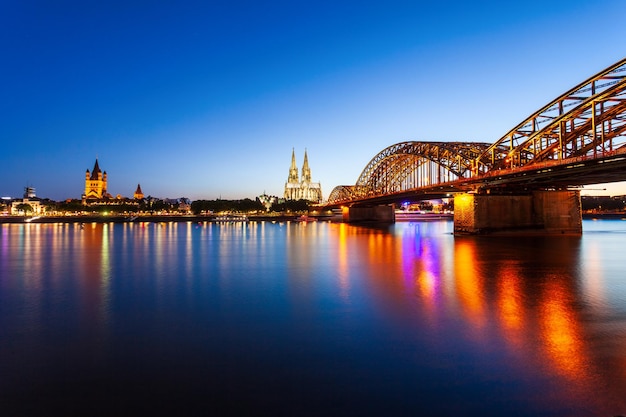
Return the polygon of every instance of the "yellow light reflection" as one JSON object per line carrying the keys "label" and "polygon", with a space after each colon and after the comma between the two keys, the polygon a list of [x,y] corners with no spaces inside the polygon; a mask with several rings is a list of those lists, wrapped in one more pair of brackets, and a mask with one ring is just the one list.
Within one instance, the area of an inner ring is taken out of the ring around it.
{"label": "yellow light reflection", "polygon": [[343,298],[347,297],[349,289],[348,264],[347,224],[342,223],[338,225],[338,274],[340,291]]}
{"label": "yellow light reflection", "polygon": [[420,271],[416,280],[416,284],[422,297],[422,299],[428,302],[429,307],[433,307],[435,299],[436,291],[436,279],[431,272],[424,270]]}
{"label": "yellow light reflection", "polygon": [[503,334],[510,346],[519,349],[522,347],[526,333],[524,331],[525,323],[523,299],[523,290],[521,287],[523,280],[519,266],[515,261],[504,261],[502,268],[498,274],[500,278],[497,283],[497,298],[496,302],[498,317],[503,328]]}
{"label": "yellow light reflection", "polygon": [[467,318],[477,327],[483,327],[485,324],[485,308],[484,304],[482,283],[480,278],[476,271],[476,256],[474,252],[474,247],[469,241],[463,240],[457,240],[455,243],[455,273],[456,279],[457,295],[460,299],[461,303],[465,310]]}
{"label": "yellow light reflection", "polygon": [[102,227],[102,233],[101,250],[100,254],[101,258],[100,272],[100,303],[101,301],[100,310],[101,318],[104,322],[108,321],[110,293],[111,264],[110,255],[110,235],[113,231],[109,224],[105,223]]}
{"label": "yellow light reflection", "polygon": [[586,251],[585,250],[586,255],[583,262],[581,262],[581,266],[584,270],[586,279],[582,281],[585,293],[589,299],[594,300],[590,307],[593,307],[606,304],[606,295],[604,291],[606,287],[602,273],[603,268],[602,263],[601,249],[598,242],[592,242]]}
{"label": "yellow light reflection", "polygon": [[523,307],[521,301],[521,293],[519,272],[515,265],[509,264],[505,266],[498,284],[499,295],[498,302],[498,309],[500,314],[500,318],[506,330],[521,330],[523,325]]}
{"label": "yellow light reflection", "polygon": [[562,282],[556,281],[560,278],[555,277],[548,282],[545,294],[542,298],[543,302],[540,308],[540,317],[544,347],[547,353],[560,372],[570,378],[576,380],[584,379],[587,369],[583,343],[580,329],[571,304],[571,300],[567,289]]}

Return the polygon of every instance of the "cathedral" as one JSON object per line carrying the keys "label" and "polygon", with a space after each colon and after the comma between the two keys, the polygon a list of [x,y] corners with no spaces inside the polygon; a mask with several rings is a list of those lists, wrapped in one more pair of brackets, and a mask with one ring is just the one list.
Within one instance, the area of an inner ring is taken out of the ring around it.
{"label": "cathedral", "polygon": [[83,195],[83,201],[95,199],[98,200],[106,198],[111,198],[111,195],[107,191],[107,175],[106,171],[101,171],[97,157],[91,174],[88,168],[86,171],[85,178],[85,191]]}
{"label": "cathedral", "polygon": [[292,159],[288,179],[285,186],[284,196],[285,200],[307,200],[316,203],[322,202],[322,194],[321,185],[319,182],[315,183],[311,182],[311,171],[309,167],[307,153],[305,150],[301,176],[301,180],[299,180],[298,169],[295,156],[295,150],[292,150]]}

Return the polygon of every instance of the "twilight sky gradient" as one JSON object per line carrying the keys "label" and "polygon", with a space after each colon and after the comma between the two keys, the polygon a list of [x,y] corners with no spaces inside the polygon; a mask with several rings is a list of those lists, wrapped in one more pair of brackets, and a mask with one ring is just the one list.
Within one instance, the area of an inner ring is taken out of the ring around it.
{"label": "twilight sky gradient", "polygon": [[[438,1],[210,1],[107,1],[103,2],[4,0],[0,2],[0,143],[0,196],[21,196],[24,185],[36,186],[38,196],[56,199],[81,198],[85,170],[92,168],[96,155],[109,176],[109,193],[131,196],[138,182],[147,196],[201,199],[254,197],[264,192],[282,196],[293,147],[300,167],[306,147],[314,181],[321,181],[325,199],[336,185],[353,184],[370,159],[385,147],[404,140],[496,141],[517,123],[576,84],[624,57],[626,3],[622,0]],[[620,183],[595,194],[626,194],[626,185]]]}

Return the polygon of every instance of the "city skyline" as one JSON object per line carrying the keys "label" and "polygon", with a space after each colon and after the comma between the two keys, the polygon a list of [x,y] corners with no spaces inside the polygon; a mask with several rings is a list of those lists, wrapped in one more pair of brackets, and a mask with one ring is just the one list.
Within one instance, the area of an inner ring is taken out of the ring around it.
{"label": "city skyline", "polygon": [[[0,158],[0,196],[20,196],[27,185],[35,186],[38,196],[59,200],[81,197],[85,172],[97,157],[109,175],[109,189],[112,194],[131,195],[139,182],[147,196],[236,199],[266,194],[281,196],[288,176],[292,149],[296,150],[300,166],[306,148],[314,181],[322,184],[325,198],[336,185],[353,185],[368,161],[388,145],[409,140],[495,142],[518,122],[571,87],[623,57],[623,51],[611,45],[626,36],[626,29],[618,25],[602,25],[602,33],[592,36],[587,27],[598,27],[598,10],[615,15],[626,13],[626,3],[603,0],[590,4],[584,1],[567,1],[466,4],[462,2],[390,2],[382,6],[352,2],[299,5],[289,2],[211,4],[190,2],[154,5],[142,2],[94,5],[70,1],[52,5],[44,2],[9,2],[0,6],[0,49],[7,65],[0,66],[3,89],[0,130],[4,148]],[[583,194],[626,194],[625,183],[583,188]]]}

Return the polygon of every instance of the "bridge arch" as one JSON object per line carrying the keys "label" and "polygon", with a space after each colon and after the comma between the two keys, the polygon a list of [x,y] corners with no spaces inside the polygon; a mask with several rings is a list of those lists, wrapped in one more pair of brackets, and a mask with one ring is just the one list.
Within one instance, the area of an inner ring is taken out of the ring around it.
{"label": "bridge arch", "polygon": [[480,154],[475,160],[476,176],[498,169],[514,168],[570,158],[598,157],[617,150],[626,144],[626,59],[622,59],[579,84],[555,99],[525,119]]}
{"label": "bridge arch", "polygon": [[405,191],[429,185],[453,181],[471,176],[474,159],[492,144],[486,143],[433,142],[407,141],[395,144],[384,149],[375,156],[366,166],[360,175],[355,186],[338,186],[330,194],[328,202],[334,204],[339,202]]}
{"label": "bridge arch", "polygon": [[341,185],[335,187],[331,192],[328,198],[328,202],[334,202],[332,203],[338,202],[349,201],[357,198],[357,194],[354,186]]}
{"label": "bridge arch", "polygon": [[484,190],[507,187],[556,188],[564,189],[573,186],[623,180],[623,168],[616,173],[616,168],[626,157],[626,57],[589,78],[547,104],[521,122],[494,143],[430,142],[402,142],[389,146],[377,154],[365,167],[354,186],[338,186],[331,192],[328,203],[333,205],[362,200],[381,201],[381,197],[400,197],[404,192],[425,194],[446,188],[454,192]]}

